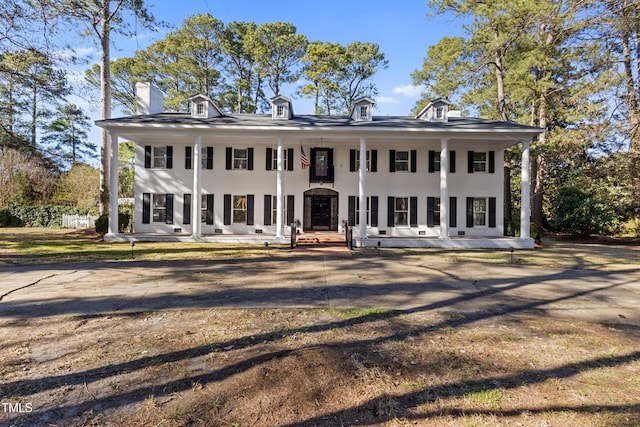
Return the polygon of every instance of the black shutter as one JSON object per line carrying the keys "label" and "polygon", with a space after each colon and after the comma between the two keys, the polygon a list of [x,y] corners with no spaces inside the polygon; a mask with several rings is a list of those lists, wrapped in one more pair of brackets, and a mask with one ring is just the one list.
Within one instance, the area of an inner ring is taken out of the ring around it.
{"label": "black shutter", "polygon": [[389,227],[394,227],[395,202],[395,198],[389,195],[388,200],[388,208],[387,217],[388,221],[387,223]]}
{"label": "black shutter", "polygon": [[206,169],[210,169],[209,170],[213,169],[213,147],[209,146],[210,147],[206,147],[206,157],[207,155],[206,164]]}
{"label": "black shutter", "polygon": [[207,194],[206,197],[206,212],[205,223],[208,225],[213,225],[214,223],[214,194]]}
{"label": "black shutter", "polygon": [[263,223],[266,227],[267,226],[272,224],[272,195],[264,195],[264,216]]}
{"label": "black shutter", "polygon": [[456,154],[455,150],[451,150],[453,151],[449,151],[449,172],[451,173],[455,173],[456,165]]}
{"label": "black shutter", "polygon": [[271,148],[266,148],[266,170],[273,170],[273,149]]}
{"label": "black shutter", "polygon": [[457,198],[455,197],[450,197],[449,214],[449,226],[452,227],[457,227]]}
{"label": "black shutter", "polygon": [[286,165],[286,169],[289,171],[293,171],[294,169],[294,149],[292,148],[288,148],[287,151],[287,160],[288,164]]}
{"label": "black shutter", "polygon": [[410,226],[413,227],[418,227],[417,212],[418,198],[416,197],[410,197],[410,204],[409,208],[410,210],[409,214]]}
{"label": "black shutter", "polygon": [[377,172],[377,150],[371,150],[370,167],[370,172]]}
{"label": "black shutter", "polygon": [[468,173],[474,173],[474,152],[472,151],[468,151]]}
{"label": "black shutter", "polygon": [[350,149],[349,168],[350,172],[355,172],[356,170],[356,160],[357,150],[353,149]]}
{"label": "black shutter", "polygon": [[371,208],[370,212],[371,220],[371,226],[373,227],[377,227],[378,225],[378,196],[371,196]]}
{"label": "black shutter", "polygon": [[396,154],[396,150],[390,150],[389,159],[389,170],[390,172],[394,172],[396,171],[395,167],[395,163],[396,159],[395,160]]}
{"label": "black shutter", "polygon": [[146,145],[144,148],[145,152],[144,165],[145,168],[151,168],[152,154],[152,148],[150,145]]}
{"label": "black shutter", "polygon": [[247,213],[246,224],[249,225],[254,225],[254,195],[247,195],[246,198],[247,204],[246,209],[247,207]]}
{"label": "black shutter", "polygon": [[494,228],[496,227],[496,198],[494,197],[489,197],[489,204],[488,208],[489,212],[489,227]]}
{"label": "black shutter", "polygon": [[434,227],[435,225],[435,197],[427,197],[427,227]]}
{"label": "black shutter", "polygon": [[226,147],[226,170],[230,170],[232,169],[232,165],[233,157],[232,159],[233,153],[233,149],[230,147]]}
{"label": "black shutter", "polygon": [[411,172],[414,173],[417,171],[417,151],[415,150],[411,150],[410,153]]}
{"label": "black shutter", "polygon": [[474,217],[473,212],[474,202],[474,198],[470,197],[469,196],[466,200],[466,208],[467,212],[466,219],[466,226],[471,229],[474,225]]}
{"label": "black shutter", "polygon": [[223,219],[224,225],[230,225],[231,223],[231,206],[232,198],[230,194],[225,194],[224,197],[224,215]]}
{"label": "black shutter", "polygon": [[173,202],[174,197],[173,194],[166,194],[166,220],[166,224],[173,224],[174,205]]}
{"label": "black shutter", "polygon": [[142,219],[142,223],[145,224],[149,224],[150,222],[150,206],[151,194],[149,193],[143,193],[143,198]]}
{"label": "black shutter", "polygon": [[185,169],[192,169],[192,154],[193,150],[191,146],[186,146],[185,149]]}
{"label": "black shutter", "polygon": [[173,146],[167,146],[166,149],[166,168],[168,169],[172,169],[173,165]]}
{"label": "black shutter", "polygon": [[489,151],[488,154],[488,164],[489,162],[488,168],[488,172],[491,173],[495,173],[495,152],[493,151]]}
{"label": "black shutter", "polygon": [[433,150],[429,150],[428,155],[428,172],[431,173],[435,172],[435,151]]}
{"label": "black shutter", "polygon": [[287,224],[290,224],[294,222],[295,217],[294,213],[295,203],[295,196],[293,195],[288,195],[287,197],[286,204],[287,216],[286,221],[287,219]]}
{"label": "black shutter", "polygon": [[348,226],[354,226],[356,223],[356,196],[348,196]]}
{"label": "black shutter", "polygon": [[248,170],[253,170],[254,151],[254,149],[253,148],[249,148],[247,149],[248,165]]}
{"label": "black shutter", "polygon": [[184,194],[183,203],[183,219],[182,223],[186,225],[191,223],[191,194]]}

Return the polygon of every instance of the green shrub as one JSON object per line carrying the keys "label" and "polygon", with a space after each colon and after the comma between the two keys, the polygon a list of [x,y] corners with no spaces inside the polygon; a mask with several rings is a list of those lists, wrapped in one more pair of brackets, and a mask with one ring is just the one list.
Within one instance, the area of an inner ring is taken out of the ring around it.
{"label": "green shrub", "polygon": [[[119,212],[118,217],[118,232],[131,232],[131,215],[127,212]],[[95,225],[96,232],[100,234],[104,234],[108,233],[109,221],[109,214],[103,214],[96,220]]]}
{"label": "green shrub", "polygon": [[555,231],[566,233],[576,236],[603,235],[609,234],[617,221],[617,216],[612,203],[604,197],[596,194],[592,191],[574,186],[565,186],[558,190],[552,210],[552,225]]}
{"label": "green shrub", "polygon": [[4,214],[4,221],[8,222],[7,226],[15,226],[38,227],[49,228],[62,227],[62,214],[79,214],[81,215],[94,214],[95,210],[84,208],[85,209],[75,207],[55,205],[21,205],[13,204],[3,210]]}

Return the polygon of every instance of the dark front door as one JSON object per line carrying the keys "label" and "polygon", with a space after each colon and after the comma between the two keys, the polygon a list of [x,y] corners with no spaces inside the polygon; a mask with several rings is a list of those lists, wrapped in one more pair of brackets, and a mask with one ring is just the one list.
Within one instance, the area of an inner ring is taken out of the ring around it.
{"label": "dark front door", "polygon": [[311,202],[312,228],[319,230],[324,229],[329,230],[331,223],[331,198],[326,196],[313,196]]}
{"label": "dark front door", "polygon": [[326,230],[331,231],[337,231],[338,227],[338,193],[330,189],[317,188],[309,190],[304,193],[304,202],[303,229],[306,231],[314,231],[312,230],[322,231]]}

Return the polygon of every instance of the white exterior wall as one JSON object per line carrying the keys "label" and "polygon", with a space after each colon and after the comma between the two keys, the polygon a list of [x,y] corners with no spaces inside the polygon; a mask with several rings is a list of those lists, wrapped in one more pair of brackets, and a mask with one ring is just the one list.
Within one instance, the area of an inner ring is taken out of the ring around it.
{"label": "white exterior wall", "polygon": [[[213,170],[201,170],[202,194],[214,194],[214,225],[202,224],[202,234],[214,234],[217,230],[225,234],[254,234],[260,229],[266,235],[275,235],[275,225],[264,225],[264,194],[276,195],[276,170],[266,170],[266,148],[277,149],[277,137],[214,137],[202,134],[202,147],[214,146]],[[367,172],[367,196],[378,196],[378,227],[367,227],[367,234],[374,236],[384,229],[387,236],[410,237],[424,236],[439,237],[440,226],[427,227],[427,197],[440,197],[440,172],[428,173],[428,150],[440,151],[440,140],[383,140],[367,138],[367,150],[377,150],[377,172]],[[191,234],[193,230],[192,224],[183,224],[183,195],[193,193],[193,169],[185,170],[185,146],[194,144],[195,136],[174,135],[136,143],[135,217],[135,233]],[[449,227],[449,236],[458,236],[461,231],[467,236],[503,236],[503,151],[497,143],[475,141],[471,144],[449,139],[448,150],[456,152],[456,172],[448,174],[448,197],[457,197],[457,227]],[[338,225],[348,218],[348,196],[358,196],[358,172],[349,171],[350,149],[360,149],[360,139],[355,137],[351,139],[312,138],[285,137],[284,149],[294,149],[294,171],[284,170],[284,196],[295,195],[295,218],[303,221],[304,192],[313,188],[328,188],[338,192]],[[309,183],[309,169],[302,170],[300,164],[300,148],[301,144],[310,159],[312,147],[334,148],[335,183]],[[174,224],[155,223],[142,224],[142,207],[143,193],[174,193]],[[418,227],[400,226],[391,228],[387,226],[387,196],[402,197],[418,197]],[[224,225],[224,194],[239,195],[254,194],[254,225],[238,224]],[[466,227],[466,197],[496,197],[496,227]],[[144,168],[144,145],[160,146],[173,145],[173,169]],[[254,148],[253,170],[225,170],[225,150],[227,146],[238,148]],[[467,173],[467,150],[495,152],[495,173]],[[389,172],[389,149],[401,151],[417,150],[416,172]],[[196,221],[201,216],[194,214]]]}

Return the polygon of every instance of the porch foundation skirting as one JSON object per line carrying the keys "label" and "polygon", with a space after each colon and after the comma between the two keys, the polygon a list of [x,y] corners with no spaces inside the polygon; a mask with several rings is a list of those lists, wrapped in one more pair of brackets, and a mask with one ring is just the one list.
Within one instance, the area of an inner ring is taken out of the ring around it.
{"label": "porch foundation skirting", "polygon": [[[534,239],[507,237],[453,237],[446,239],[440,239],[436,237],[403,237],[369,236],[365,240],[354,236],[354,247],[361,248],[431,248],[454,249],[534,249]],[[281,238],[271,235],[235,235],[225,234],[194,236],[187,234],[166,234],[134,233],[132,234],[121,234],[105,235],[105,241],[112,242],[172,242],[253,245],[263,245],[267,243],[271,245],[289,245],[290,235]]]}

